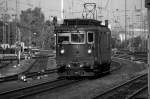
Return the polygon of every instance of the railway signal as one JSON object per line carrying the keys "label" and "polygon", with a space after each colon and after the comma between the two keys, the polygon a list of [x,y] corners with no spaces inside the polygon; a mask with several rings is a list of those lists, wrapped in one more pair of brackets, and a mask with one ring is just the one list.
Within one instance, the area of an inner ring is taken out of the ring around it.
{"label": "railway signal", "polygon": [[150,0],[145,0],[145,6],[147,9],[147,14],[148,16],[147,17],[149,26],[148,27],[149,30],[148,35],[148,99],[150,99]]}

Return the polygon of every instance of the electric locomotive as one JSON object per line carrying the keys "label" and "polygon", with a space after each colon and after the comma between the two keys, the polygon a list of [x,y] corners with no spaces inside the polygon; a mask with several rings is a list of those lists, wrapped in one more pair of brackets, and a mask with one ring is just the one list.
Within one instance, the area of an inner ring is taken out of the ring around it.
{"label": "electric locomotive", "polygon": [[60,25],[55,27],[56,39],[56,62],[58,70],[59,77],[63,77],[82,76],[96,76],[110,71],[111,57],[111,46],[110,42],[111,38],[111,32],[109,28],[108,27],[108,21],[105,21],[105,25],[102,25],[101,22],[93,19],[64,19],[64,20],[63,24]]}

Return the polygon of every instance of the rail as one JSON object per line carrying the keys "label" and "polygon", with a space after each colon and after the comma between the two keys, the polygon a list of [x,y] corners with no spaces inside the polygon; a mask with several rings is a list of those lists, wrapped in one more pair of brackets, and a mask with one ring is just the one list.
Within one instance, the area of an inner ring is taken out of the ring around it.
{"label": "rail", "polygon": [[15,89],[3,92],[0,93],[0,98],[3,99],[7,99],[11,98],[16,99],[25,97],[30,96],[36,94],[40,92],[43,92],[49,90],[55,89],[61,87],[66,86],[70,84],[72,84],[76,82],[78,82],[78,80],[74,81],[76,80],[69,80],[61,79],[57,79],[57,80],[45,82],[40,84],[38,84],[31,86],[20,88]]}
{"label": "rail", "polygon": [[137,95],[144,90],[147,90],[148,89],[148,85],[144,85],[143,87],[136,91],[132,94],[126,97],[128,98],[125,99],[135,99],[133,98],[137,96],[135,95]]}
{"label": "rail", "polygon": [[[102,98],[102,99],[106,99],[104,97],[108,97],[108,95],[111,95],[111,96],[114,95],[113,93],[116,92],[116,90],[118,90],[121,89],[123,87],[134,82],[134,81],[139,80],[141,78],[146,76],[147,77],[147,73],[146,74],[142,74],[142,75],[137,76],[125,82],[118,85],[117,86],[111,88],[103,92],[101,94],[98,95],[93,97],[93,99],[101,99]],[[125,92],[125,91],[129,91],[129,90],[123,90]],[[118,93],[118,94],[121,94],[121,93]],[[122,97],[123,99],[124,97]],[[134,93],[135,91],[133,92]],[[117,94],[114,94],[117,95]],[[132,91],[133,91],[133,90]],[[122,95],[123,96],[123,95]],[[113,98],[114,99],[114,98]]]}

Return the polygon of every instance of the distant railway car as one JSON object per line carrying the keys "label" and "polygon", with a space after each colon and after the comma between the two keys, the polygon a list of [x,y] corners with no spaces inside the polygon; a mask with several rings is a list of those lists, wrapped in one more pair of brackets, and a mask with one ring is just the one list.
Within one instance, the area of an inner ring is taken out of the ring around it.
{"label": "distant railway car", "polygon": [[7,49],[0,48],[0,59],[8,59],[6,58],[16,57],[17,56],[15,52],[15,49],[13,48],[5,48]]}
{"label": "distant railway car", "polygon": [[56,39],[56,62],[58,69],[58,73],[60,77],[64,77],[81,76],[96,76],[101,74],[105,72],[105,73],[110,71],[111,57],[111,40],[110,42],[111,36],[111,32],[109,28],[108,27],[108,23],[109,22],[105,21],[105,25],[101,25],[101,22],[96,20],[90,19],[65,19],[63,23],[63,24],[60,25],[55,27]]}
{"label": "distant railway car", "polygon": [[31,49],[31,52],[36,55],[40,53],[40,49]]}
{"label": "distant railway car", "polygon": [[131,46],[129,49],[131,53],[136,54],[147,54],[147,41],[146,40],[142,40],[142,42],[137,46]]}

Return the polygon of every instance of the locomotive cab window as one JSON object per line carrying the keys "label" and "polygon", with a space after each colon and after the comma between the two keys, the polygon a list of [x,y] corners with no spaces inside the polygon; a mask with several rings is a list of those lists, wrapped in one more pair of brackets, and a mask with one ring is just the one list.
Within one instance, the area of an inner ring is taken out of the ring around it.
{"label": "locomotive cab window", "polygon": [[88,32],[87,35],[88,33],[87,38],[88,43],[93,43],[94,41],[94,33],[92,32]]}
{"label": "locomotive cab window", "polygon": [[85,42],[85,33],[71,33],[71,43],[74,44],[84,44]]}
{"label": "locomotive cab window", "polygon": [[62,33],[58,35],[58,44],[69,44],[70,42],[70,34],[66,33]]}

